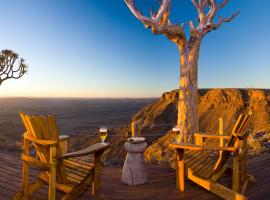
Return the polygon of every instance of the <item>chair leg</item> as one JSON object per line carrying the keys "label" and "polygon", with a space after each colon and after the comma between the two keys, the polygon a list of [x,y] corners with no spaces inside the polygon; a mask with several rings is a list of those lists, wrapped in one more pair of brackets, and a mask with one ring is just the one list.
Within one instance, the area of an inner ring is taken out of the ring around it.
{"label": "chair leg", "polygon": [[36,191],[44,185],[44,182],[38,178],[34,183],[30,184],[29,189],[29,193],[30,195]]}
{"label": "chair leg", "polygon": [[[245,173],[246,173],[246,178],[244,182],[241,181],[241,188],[239,188],[239,191],[241,191],[241,194],[244,194],[248,185],[248,183],[255,183],[256,181],[256,180],[253,175],[247,174],[247,173],[240,170],[239,171],[240,174]],[[225,172],[227,175],[232,176],[233,172],[233,169],[230,167],[228,167]]]}
{"label": "chair leg", "polygon": [[85,190],[89,185],[90,184],[93,177],[92,178],[92,173],[89,172],[89,173],[79,185],[75,186],[71,192],[67,194],[63,197],[62,196],[61,200],[75,200],[79,198],[80,196]]}
{"label": "chair leg", "polygon": [[[29,176],[29,164],[27,162],[23,161],[23,165],[22,169],[23,167],[22,180],[22,191],[18,192],[15,193],[12,199],[13,200],[19,200],[23,199],[24,200],[28,200],[29,198],[29,178],[28,180]],[[25,143],[24,146],[25,148]]]}
{"label": "chair leg", "polygon": [[28,200],[29,198],[29,165],[28,163],[24,161],[23,164],[23,186],[22,184],[23,192],[23,200]]}
{"label": "chair leg", "polygon": [[247,198],[241,194],[238,193],[216,182],[214,182],[210,180],[206,180],[201,178],[194,175],[190,169],[188,169],[187,175],[190,180],[196,183],[207,190],[211,192],[224,199],[229,200],[247,200]]}
{"label": "chair leg", "polygon": [[239,192],[240,177],[239,170],[239,154],[237,151],[234,156],[233,163],[233,174],[232,187],[233,191],[238,192]]}
{"label": "chair leg", "polygon": [[99,189],[100,182],[99,178],[100,168],[101,170],[101,165],[100,161],[101,157],[102,154],[99,153],[95,153],[94,162],[94,167],[93,174],[92,185],[91,183],[92,187],[91,194],[92,195],[98,194],[97,193]]}
{"label": "chair leg", "polygon": [[180,191],[184,191],[184,177],[185,179],[184,174],[184,150],[182,149],[177,149],[176,160],[176,186]]}
{"label": "chair leg", "polygon": [[[34,183],[30,184],[29,187],[29,191],[28,195],[29,193],[28,197],[29,196],[34,192],[44,185],[44,182],[38,178],[35,182],[34,180]],[[23,198],[23,191],[19,191],[21,192],[16,192],[13,197],[12,200],[22,200]]]}
{"label": "chair leg", "polygon": [[247,175],[247,178],[243,185],[241,192],[241,194],[244,194],[246,190],[247,186],[249,182],[254,183],[256,182],[256,180],[252,175],[248,175],[247,173],[246,177]]}
{"label": "chair leg", "polygon": [[[29,164],[25,161],[23,161],[23,167],[22,182],[23,180],[22,186],[23,196],[23,200],[28,200],[29,198]],[[24,147],[23,154],[28,155],[29,155],[29,142],[26,140],[24,140]]]}
{"label": "chair leg", "polygon": [[246,158],[243,158],[241,161],[241,167],[240,168],[242,172],[241,175],[241,182],[245,182],[246,181],[248,177],[247,176],[247,162]]}
{"label": "chair leg", "polygon": [[56,147],[54,146],[50,148],[50,164],[49,181],[49,187],[48,196],[48,200],[55,200],[56,196]]}

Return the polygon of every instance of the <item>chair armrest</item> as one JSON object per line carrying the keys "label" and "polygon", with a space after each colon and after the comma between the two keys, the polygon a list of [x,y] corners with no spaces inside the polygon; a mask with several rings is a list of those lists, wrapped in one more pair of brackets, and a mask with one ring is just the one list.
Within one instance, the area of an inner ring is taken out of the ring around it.
{"label": "chair armrest", "polygon": [[45,146],[56,146],[57,144],[57,142],[52,140],[49,140],[37,139],[27,134],[27,133],[28,132],[24,133],[23,137],[24,139],[34,143],[39,144]]}
{"label": "chair armrest", "polygon": [[220,139],[218,138],[228,139],[231,137],[227,135],[220,135],[214,134],[200,133],[195,133],[194,136],[196,137],[209,138],[213,138]]}
{"label": "chair armrest", "polygon": [[187,150],[204,151],[225,151],[234,152],[238,149],[234,147],[210,147],[197,145],[185,143],[181,143],[179,144],[170,144],[169,146],[174,149],[182,149]]}
{"label": "chair armrest", "polygon": [[108,143],[98,143],[93,145],[92,145],[84,149],[74,152],[64,154],[58,158],[61,159],[65,159],[70,158],[83,156],[88,155],[94,153],[102,152],[109,148],[111,145]]}

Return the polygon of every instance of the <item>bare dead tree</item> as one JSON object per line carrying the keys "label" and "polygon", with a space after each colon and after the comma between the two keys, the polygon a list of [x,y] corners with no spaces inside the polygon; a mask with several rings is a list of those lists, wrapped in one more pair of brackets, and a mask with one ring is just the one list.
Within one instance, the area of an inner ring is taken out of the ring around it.
{"label": "bare dead tree", "polygon": [[239,11],[233,14],[229,18],[219,17],[216,23],[214,19],[219,10],[226,6],[229,0],[223,0],[221,4],[214,0],[191,0],[198,13],[198,21],[195,25],[192,20],[188,22],[190,36],[188,40],[184,30],[184,25],[173,24],[169,19],[171,0],[159,0],[160,7],[157,13],[151,11],[151,16],[149,17],[143,15],[141,11],[136,8],[133,0],[124,0],[126,4],[135,17],[141,21],[146,28],[150,28],[154,34],[162,34],[177,45],[180,53],[180,83],[178,107],[178,115],[177,124],[181,131],[180,131],[184,141],[192,142],[193,133],[198,132],[199,127],[198,112],[198,61],[201,42],[204,36],[208,33],[219,28],[223,23],[232,21],[239,13]]}
{"label": "bare dead tree", "polygon": [[0,53],[0,86],[5,80],[12,79],[18,79],[22,77],[26,72],[27,70],[27,66],[23,58],[19,58],[18,54],[10,50],[2,50]]}

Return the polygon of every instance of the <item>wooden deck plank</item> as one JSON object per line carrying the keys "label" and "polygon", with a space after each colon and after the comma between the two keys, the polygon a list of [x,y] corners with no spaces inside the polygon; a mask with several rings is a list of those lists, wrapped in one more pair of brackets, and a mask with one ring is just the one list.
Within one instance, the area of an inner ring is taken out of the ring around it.
{"label": "wooden deck plank", "polygon": [[[148,165],[148,176],[149,180],[146,184],[139,186],[127,186],[121,182],[121,167],[104,167],[101,174],[101,179],[100,198],[96,199],[117,200],[117,199],[124,200],[150,199],[161,200],[165,199],[170,200],[195,200],[199,197],[203,200],[218,200],[219,198],[210,193],[191,182],[187,181],[186,184],[186,188],[185,192],[178,191],[175,187],[175,171],[166,165]],[[0,200],[6,200],[11,199],[15,191],[19,191],[21,186],[21,162],[19,154],[11,153],[6,153],[0,152]],[[252,158],[248,160],[249,173],[255,176],[257,181],[255,184],[249,185],[246,194],[250,200],[266,199],[270,199],[270,193],[269,189],[270,185],[270,154],[266,154],[262,156]],[[47,186],[44,186],[42,189],[34,193],[31,199],[36,200],[43,200],[47,199]],[[89,199],[90,188],[81,196],[80,200],[85,200]],[[231,178],[224,178],[223,180],[229,185],[231,182]],[[36,175],[37,170],[32,169],[30,174]],[[57,192],[57,199],[60,199],[62,193]],[[34,180],[32,176],[30,180]]]}

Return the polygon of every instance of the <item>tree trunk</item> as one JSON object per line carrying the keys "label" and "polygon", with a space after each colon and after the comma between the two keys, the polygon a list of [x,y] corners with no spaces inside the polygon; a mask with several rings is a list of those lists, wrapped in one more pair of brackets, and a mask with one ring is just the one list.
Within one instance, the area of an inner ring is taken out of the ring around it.
{"label": "tree trunk", "polygon": [[180,132],[183,142],[193,142],[193,134],[199,130],[198,107],[198,64],[200,45],[200,40],[198,38],[184,47],[179,45],[180,55],[180,84],[178,104],[178,115],[177,124],[180,129]]}

